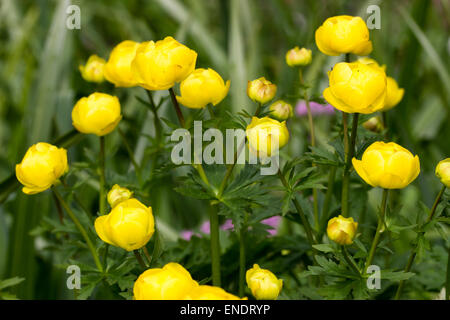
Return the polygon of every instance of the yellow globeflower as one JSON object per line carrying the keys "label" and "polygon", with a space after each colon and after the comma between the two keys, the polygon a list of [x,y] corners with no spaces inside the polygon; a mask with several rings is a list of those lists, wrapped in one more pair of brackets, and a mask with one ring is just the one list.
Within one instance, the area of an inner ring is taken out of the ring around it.
{"label": "yellow globeflower", "polygon": [[136,56],[132,64],[132,70],[139,85],[149,90],[164,90],[172,88],[175,83],[183,81],[195,68],[197,53],[186,46],[178,42],[173,38],[169,36],[162,40],[156,42],[150,41],[141,43],[136,53]]}
{"label": "yellow globeflower", "polygon": [[367,57],[361,57],[356,61],[366,64],[374,64],[379,67],[386,71],[386,65],[381,65],[375,60],[371,58]]}
{"label": "yellow globeflower", "polygon": [[297,45],[295,48],[289,50],[286,54],[286,63],[291,67],[301,66],[305,66],[311,63],[312,59],[312,51],[308,49],[304,48],[300,49]]}
{"label": "yellow globeflower", "polygon": [[420,164],[418,156],[414,156],[411,152],[399,145],[393,142],[386,143],[382,142],[374,142],[363,152],[362,160],[352,159],[353,166],[358,174],[365,182],[374,187],[381,187],[387,189],[400,189],[405,187],[411,183],[420,174]]}
{"label": "yellow globeflower", "polygon": [[162,268],[158,268],[148,269],[139,276],[134,285],[133,292],[136,300],[182,300],[187,294],[198,286],[197,282],[193,280],[189,272],[178,263],[168,263]]}
{"label": "yellow globeflower", "polygon": [[341,215],[337,216],[339,217],[335,217],[329,220],[327,228],[327,234],[329,239],[341,245],[349,245],[353,243],[353,240],[356,234],[358,223],[354,221],[352,217],[346,218]]}
{"label": "yellow globeflower", "polygon": [[261,77],[252,81],[248,81],[247,90],[247,94],[252,100],[261,104],[264,104],[273,99],[275,95],[277,90],[277,86],[268,80],[265,79],[265,77]]}
{"label": "yellow globeflower", "polygon": [[120,247],[128,251],[136,250],[146,245],[154,233],[154,219],[151,207],[147,207],[136,199],[132,198],[124,201],[116,205],[109,214],[98,217],[95,222],[95,229],[99,237],[105,242],[115,246]]}
{"label": "yellow globeflower", "polygon": [[450,157],[439,162],[437,166],[436,167],[435,173],[436,175],[446,187],[450,188]]}
{"label": "yellow globeflower", "polygon": [[229,80],[225,83],[221,76],[211,68],[205,69],[200,68],[193,71],[186,79],[181,82],[180,87],[181,96],[177,96],[178,102],[189,108],[197,109],[206,107],[209,103],[216,105],[225,98],[229,90],[230,84]]}
{"label": "yellow globeflower", "polygon": [[75,105],[72,111],[72,116],[73,126],[79,131],[86,134],[95,134],[99,136],[105,135],[113,131],[120,121],[122,117],[121,114],[121,109],[119,101],[117,97],[102,93],[95,92],[88,96],[80,99]]}
{"label": "yellow globeflower", "polygon": [[110,204],[111,208],[113,208],[118,204],[124,201],[129,199],[133,196],[133,192],[126,188],[122,187],[121,187],[117,184],[116,183],[108,193],[107,196],[108,203]]}
{"label": "yellow globeflower", "polygon": [[386,111],[391,109],[397,105],[402,99],[404,94],[404,89],[399,87],[397,83],[394,78],[390,77],[387,77],[387,83],[386,96],[385,103],[384,107],[379,111]]}
{"label": "yellow globeflower", "polygon": [[278,278],[270,271],[265,269],[261,269],[257,263],[252,266],[254,267],[246,271],[246,280],[247,284],[251,291],[254,297],[258,300],[276,300],[280,294],[283,284],[283,280]]}
{"label": "yellow globeflower", "polygon": [[276,101],[270,105],[269,110],[271,112],[270,115],[276,119],[280,121],[283,121],[288,119],[292,117],[293,115],[293,109],[292,105],[282,100],[278,100]]}
{"label": "yellow globeflower", "polygon": [[130,40],[126,40],[118,44],[111,52],[108,60],[105,66],[104,71],[104,75],[107,80],[112,83],[117,87],[131,87],[136,86],[136,82],[133,74],[131,70],[131,63],[135,56],[139,43]]}
{"label": "yellow globeflower", "polygon": [[358,62],[348,63],[342,62],[335,65],[332,71],[328,72],[329,80],[329,87],[324,90],[323,96],[332,106],[341,111],[349,113],[357,113],[370,114],[382,109],[384,106],[386,94],[386,76],[384,70],[375,64],[366,64]]}
{"label": "yellow globeflower", "polygon": [[206,285],[200,285],[202,286],[197,286],[187,293],[183,300],[246,300],[246,298],[242,299],[227,292],[223,289],[219,287],[212,286]]}
{"label": "yellow globeflower", "polygon": [[62,148],[58,148],[48,143],[40,142],[30,147],[27,151],[21,163],[17,164],[15,169],[17,178],[22,185],[24,186],[22,190],[25,194],[35,194],[46,190],[56,183],[63,174],[68,171],[67,151]]}
{"label": "yellow globeflower", "polygon": [[270,156],[277,153],[279,149],[286,145],[289,139],[289,133],[285,121],[280,122],[274,119],[267,117],[261,118],[253,117],[251,122],[246,129],[246,135],[251,149],[260,153],[265,156]]}
{"label": "yellow globeflower", "polygon": [[100,83],[104,81],[104,67],[106,63],[106,61],[102,58],[101,58],[94,54],[89,57],[85,65],[80,65],[79,68],[81,74],[84,80],[88,81],[89,82],[93,82]]}
{"label": "yellow globeflower", "polygon": [[366,24],[362,18],[345,15],[329,17],[315,32],[315,38],[317,46],[321,52],[327,55],[334,56],[347,53],[351,53],[362,56],[369,54],[372,50],[372,43],[369,39],[369,31]]}

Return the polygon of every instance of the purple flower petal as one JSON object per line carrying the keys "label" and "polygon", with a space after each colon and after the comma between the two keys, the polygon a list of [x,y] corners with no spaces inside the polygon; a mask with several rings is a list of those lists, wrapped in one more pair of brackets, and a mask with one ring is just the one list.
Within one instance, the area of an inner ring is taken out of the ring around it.
{"label": "purple flower petal", "polygon": [[[312,115],[330,115],[335,113],[335,111],[334,107],[329,104],[323,105],[313,101],[310,101],[309,105],[310,105]],[[306,102],[304,100],[300,100],[297,104],[295,110],[296,114],[301,117],[302,116],[306,116],[307,114]]]}
{"label": "purple flower petal", "polygon": [[193,231],[189,230],[185,230],[181,232],[181,235],[182,239],[187,240],[185,241],[190,241],[191,237],[194,235]]}

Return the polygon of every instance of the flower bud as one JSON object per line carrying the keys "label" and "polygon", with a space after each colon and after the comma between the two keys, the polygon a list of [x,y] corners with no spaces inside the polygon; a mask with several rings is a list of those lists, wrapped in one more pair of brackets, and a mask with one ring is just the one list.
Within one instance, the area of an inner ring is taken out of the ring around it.
{"label": "flower bud", "polygon": [[46,190],[56,183],[61,176],[68,171],[67,151],[47,143],[40,142],[30,147],[27,151],[21,163],[17,164],[15,169],[17,178],[22,185],[24,186],[22,190],[25,194],[35,194]]}
{"label": "flower bud", "polygon": [[375,64],[365,64],[357,61],[352,63],[341,62],[336,64],[332,70],[328,73],[329,81],[329,87],[324,90],[323,95],[326,100],[338,110],[348,113],[357,113],[370,114],[382,109],[384,107],[386,94],[386,75],[383,69]]}
{"label": "flower bud", "polygon": [[382,132],[384,128],[383,124],[380,118],[381,117],[375,116],[369,119],[362,124],[364,128],[368,130],[373,132],[378,133]]}
{"label": "flower bud", "polygon": [[108,60],[105,66],[104,71],[104,75],[107,80],[112,83],[117,87],[132,87],[137,85],[132,72],[131,68],[131,64],[135,56],[139,43],[130,40],[126,40],[118,44],[111,52]]}
{"label": "flower bud", "polygon": [[106,63],[106,61],[102,58],[101,58],[94,54],[89,57],[85,65],[80,65],[79,68],[81,75],[83,79],[89,82],[93,82],[100,83],[104,81],[104,67]]}
{"label": "flower bud", "polygon": [[223,289],[219,287],[212,286],[206,285],[201,285],[195,287],[185,295],[184,300],[247,300],[246,298],[242,299],[227,292]]}
{"label": "flower bud", "polygon": [[253,151],[258,152],[264,156],[271,156],[278,153],[279,149],[286,145],[289,139],[289,133],[285,121],[281,122],[267,117],[261,118],[253,117],[251,122],[246,129],[246,133],[250,149]]}
{"label": "flower bud", "polygon": [[351,53],[362,56],[367,55],[372,51],[372,43],[369,39],[369,31],[366,24],[362,18],[345,15],[329,17],[315,32],[315,38],[317,46],[321,52],[327,55],[334,56],[347,53]]}
{"label": "flower bud", "polygon": [[387,77],[387,82],[386,95],[385,104],[383,108],[379,111],[385,111],[389,110],[393,108],[402,100],[404,93],[404,89],[399,87],[397,83],[394,78],[390,77]]}
{"label": "flower bud", "polygon": [[121,109],[119,101],[117,97],[102,93],[95,92],[88,96],[80,99],[75,105],[72,111],[72,116],[73,126],[79,131],[86,134],[95,134],[99,136],[103,136],[113,131],[120,121],[122,117],[121,114]]}
{"label": "flower bud", "polygon": [[197,57],[197,53],[186,46],[178,42],[173,38],[169,36],[162,40],[156,42],[150,41],[141,43],[136,53],[132,66],[133,73],[139,85],[148,90],[164,90],[169,89],[175,85],[175,83],[183,81],[194,71]]}
{"label": "flower bud", "polygon": [[181,82],[180,87],[181,96],[177,96],[178,102],[189,108],[197,109],[206,107],[210,103],[215,106],[225,98],[229,90],[230,84],[229,80],[225,83],[221,76],[215,71],[209,68],[205,69],[200,68],[193,71],[186,79]]}
{"label": "flower bud", "polygon": [[354,221],[352,217],[346,218],[341,215],[337,216],[339,217],[335,217],[329,220],[327,228],[327,234],[329,239],[341,245],[349,245],[353,243],[353,240],[356,234],[358,223]]}
{"label": "flower bud", "polygon": [[182,266],[180,264],[171,262],[167,264],[162,268],[156,268],[148,269],[139,276],[134,285],[133,292],[136,300],[178,300],[182,299],[190,292],[198,286],[197,282],[193,280],[189,272]]}
{"label": "flower bud", "polygon": [[118,204],[124,201],[130,199],[133,195],[133,191],[132,193],[129,189],[122,187],[121,187],[117,184],[116,183],[108,193],[107,196],[108,203],[110,204],[111,208],[113,208]]}
{"label": "flower bud", "polygon": [[246,280],[247,284],[251,291],[254,297],[258,300],[276,300],[280,294],[283,284],[283,280],[278,278],[270,271],[265,269],[261,269],[258,264],[254,264],[253,267],[246,272]]}
{"label": "flower bud", "polygon": [[275,101],[277,102],[272,103],[269,109],[271,113],[270,114],[271,116],[280,121],[283,121],[288,119],[292,117],[293,115],[293,109],[292,105],[282,100]]}
{"label": "flower bud", "polygon": [[447,159],[440,161],[436,167],[435,173],[436,175],[447,188],[450,188],[450,158],[447,158]]}
{"label": "flower bud", "polygon": [[264,78],[262,77],[252,81],[248,81],[247,90],[247,94],[252,100],[261,104],[264,104],[273,99],[275,95],[277,90],[277,86]]}
{"label": "flower bud", "polygon": [[312,51],[308,49],[304,48],[299,49],[298,45],[294,48],[289,50],[286,54],[286,62],[290,67],[305,66],[311,63],[312,59]]}
{"label": "flower bud", "polygon": [[400,189],[404,188],[417,178],[420,172],[420,164],[418,156],[413,156],[410,151],[393,142],[386,143],[382,142],[374,142],[363,152],[362,160],[352,159],[353,166],[358,174],[365,182],[374,187],[381,187],[387,189]]}
{"label": "flower bud", "polygon": [[112,210],[109,214],[98,217],[95,221],[95,229],[98,235],[104,242],[124,249],[128,251],[136,250],[146,245],[154,233],[154,219],[151,207],[147,207],[136,199],[132,198],[119,203]]}

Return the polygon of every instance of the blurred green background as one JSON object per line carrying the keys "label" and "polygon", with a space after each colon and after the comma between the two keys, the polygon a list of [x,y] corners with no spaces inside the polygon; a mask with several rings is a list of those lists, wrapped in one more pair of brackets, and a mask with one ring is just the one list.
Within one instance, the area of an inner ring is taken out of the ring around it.
{"label": "blurred green background", "polygon": [[[76,100],[96,90],[114,92],[121,100],[124,116],[121,127],[129,139],[131,149],[139,161],[149,156],[147,135],[153,135],[152,117],[134,96],[146,97],[142,89],[115,89],[109,84],[96,85],[84,82],[77,68],[93,53],[107,59],[111,49],[119,42],[128,39],[136,41],[157,40],[170,35],[198,52],[197,67],[212,67],[231,82],[230,94],[223,106],[234,111],[255,108],[246,95],[247,81],[264,75],[279,86],[278,96],[288,98],[295,89],[297,74],[285,64],[284,56],[287,50],[297,45],[313,49],[313,62],[306,72],[306,80],[312,85],[312,94],[320,95],[327,82],[326,72],[341,58],[326,56],[319,52],[314,41],[314,31],[327,17],[341,14],[358,15],[366,19],[368,5],[375,4],[381,8],[381,29],[369,32],[375,48],[371,56],[387,67],[387,73],[396,79],[405,91],[404,99],[389,115],[389,125],[393,139],[420,156],[422,172],[417,182],[402,193],[406,211],[422,201],[430,205],[440,186],[434,175],[434,168],[438,161],[450,155],[450,133],[449,118],[450,96],[449,55],[450,2],[446,0],[385,1],[263,0],[196,0],[100,1],[0,0],[0,183],[9,177],[29,146],[39,141],[50,141],[72,130],[70,113]],[[0,203],[0,279],[18,276],[26,278],[15,290],[19,298],[67,298],[70,294],[65,287],[66,272],[58,267],[51,250],[41,250],[50,245],[44,237],[30,235],[44,216],[57,217],[50,193],[28,197],[15,191]],[[204,204],[181,197],[172,191],[173,183],[161,183],[150,190],[153,209],[166,227],[162,233],[173,241],[181,230],[197,227],[205,218]],[[108,141],[108,181],[117,181],[114,172],[125,176],[130,168],[127,151],[115,132]],[[93,211],[97,209],[96,194],[98,187],[96,180],[80,170],[74,175],[88,187],[81,189],[81,196]],[[292,131],[297,134],[288,150],[291,154],[300,155],[305,149],[306,122],[298,121]],[[97,140],[87,136],[82,144],[70,149],[70,159],[81,161],[97,148]],[[81,29],[66,29],[67,6],[77,4],[81,11]],[[318,119],[318,142],[323,145],[329,139],[328,132],[333,117]],[[160,114],[175,121],[169,105],[164,105]],[[157,101],[163,93],[156,93]]]}

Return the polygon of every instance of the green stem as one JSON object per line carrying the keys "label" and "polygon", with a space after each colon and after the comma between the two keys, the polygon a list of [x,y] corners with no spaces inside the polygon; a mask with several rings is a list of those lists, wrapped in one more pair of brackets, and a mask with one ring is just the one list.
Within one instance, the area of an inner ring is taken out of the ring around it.
{"label": "green stem", "polygon": [[106,213],[106,199],[105,178],[105,137],[101,135],[100,140],[100,150],[99,161],[100,159],[99,168],[99,182],[100,186],[99,199],[99,207],[100,215],[105,215]]}
{"label": "green stem", "polygon": [[368,257],[365,264],[364,272],[366,272],[368,267],[371,265],[374,258],[374,255],[378,244],[380,240],[381,234],[384,230],[384,223],[387,203],[388,195],[388,189],[383,189],[381,208],[378,220],[378,225],[376,231],[369,253]]}
{"label": "green stem", "polygon": [[342,246],[342,249],[343,255],[346,261],[355,272],[356,273],[359,275],[361,274],[358,268],[352,258],[351,258],[349,253],[346,247],[347,246]]}
{"label": "green stem", "polygon": [[221,286],[221,277],[220,256],[220,250],[219,227],[219,219],[217,211],[217,205],[211,205],[210,210],[210,244],[211,250],[212,272],[212,282],[214,286]]}
{"label": "green stem", "polygon": [[[420,237],[424,236],[425,232],[421,231],[422,232],[419,232],[416,239],[416,243],[410,255],[406,266],[404,270],[404,272],[409,272],[411,269],[415,259],[416,255],[417,255],[418,241]],[[430,222],[433,218],[436,211],[438,205],[446,188],[445,184],[441,189],[436,198],[434,202],[429,215],[425,223],[425,224]],[[404,285],[404,280],[401,280],[397,289],[394,299],[397,300],[400,298]]]}
{"label": "green stem", "polygon": [[447,270],[446,277],[446,291],[445,298],[446,300],[450,300],[450,247],[449,245],[448,254]]}
{"label": "green stem", "polygon": [[327,222],[329,217],[329,209],[330,207],[333,194],[335,177],[336,175],[337,167],[333,166],[330,169],[328,179],[327,190],[324,201],[321,217],[322,217],[320,230],[319,234],[323,234]]}
{"label": "green stem", "polygon": [[[307,218],[304,213],[296,197],[295,196],[292,200],[292,201],[300,217],[306,233],[310,245],[312,245],[316,244],[316,242],[313,235],[312,229],[309,223]],[[281,172],[282,171],[278,170],[278,174],[280,181],[281,181],[285,188],[290,189],[290,188],[285,178]]]}
{"label": "green stem", "polygon": [[77,228],[86,242],[91,253],[93,257],[95,263],[99,271],[99,272],[103,273],[103,268],[96,250],[86,230],[82,225],[76,216],[62,197],[56,188],[51,188],[54,193],[56,197],[71,219],[74,223]]}
{"label": "green stem", "polygon": [[150,107],[151,105],[151,110],[154,116],[153,118],[154,122],[155,132],[155,138],[157,142],[159,147],[161,141],[162,135],[162,126],[161,121],[158,115],[156,106],[153,99],[152,92],[148,90],[146,90],[147,95],[149,99]]}
{"label": "green stem", "polygon": [[144,270],[148,269],[147,268],[147,267],[144,262],[141,255],[138,250],[133,250],[134,255],[139,264],[142,268]]}
{"label": "green stem", "polygon": [[179,122],[182,128],[186,127],[185,126],[185,120],[175,95],[173,88],[170,88],[169,91],[173,106],[174,106]]}
{"label": "green stem", "polygon": [[105,243],[105,250],[103,260],[103,265],[105,270],[107,270],[107,262],[109,247],[110,245],[107,243]]}
{"label": "green stem", "polygon": [[260,103],[258,103],[258,105],[254,115],[256,117],[258,117],[262,109],[262,104]]}
{"label": "green stem", "polygon": [[121,136],[123,142],[128,154],[131,161],[134,167],[136,173],[138,173],[140,172],[140,168],[136,161],[132,150],[128,142],[125,134],[120,127],[118,127],[118,131],[120,136]]}
{"label": "green stem", "polygon": [[239,296],[242,297],[244,296],[245,281],[246,265],[246,259],[245,238],[245,234],[247,227],[243,226],[240,231],[239,237],[240,249],[239,271]]}
{"label": "green stem", "polygon": [[[315,135],[314,123],[312,114],[306,88],[303,91],[303,98],[305,102],[306,105],[309,124],[310,135],[311,139],[311,146],[314,147],[316,146]],[[316,188],[312,188],[313,200],[313,207],[315,226],[316,230],[319,230],[320,223],[319,222],[319,218],[318,197],[318,193]],[[300,86],[304,87],[303,73],[301,68],[300,67],[299,72]],[[311,166],[315,166],[314,162]]]}
{"label": "green stem", "polygon": [[353,116],[353,120],[351,136],[351,140],[349,143],[348,134],[348,117],[346,113],[343,113],[344,133],[345,157],[345,164],[342,182],[342,196],[341,200],[342,214],[345,218],[349,216],[349,195],[350,175],[350,171],[352,164],[352,159],[355,152],[355,148],[357,132],[359,114],[354,112]]}
{"label": "green stem", "polygon": [[143,247],[142,247],[144,254],[147,260],[149,266],[151,265],[152,259],[150,255],[146,246],[145,246]]}

